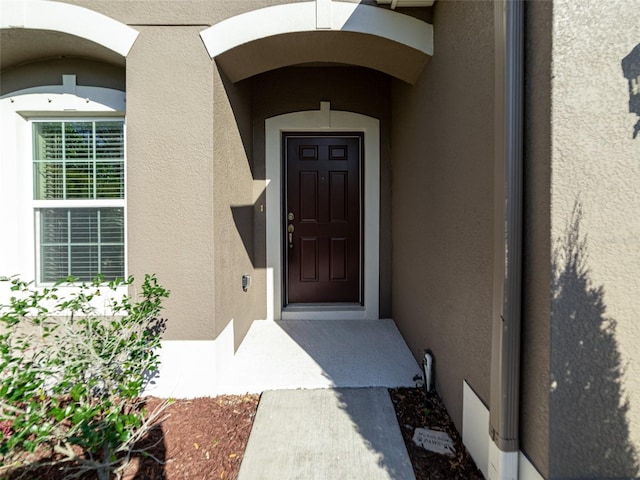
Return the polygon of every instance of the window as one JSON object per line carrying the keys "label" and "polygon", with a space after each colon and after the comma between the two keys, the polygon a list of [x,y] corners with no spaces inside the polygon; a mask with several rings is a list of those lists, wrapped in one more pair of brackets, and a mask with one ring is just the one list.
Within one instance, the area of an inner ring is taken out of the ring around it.
{"label": "window", "polygon": [[125,276],[125,262],[124,221],[125,217],[124,168],[124,120],[106,119],[105,120],[33,121],[33,152],[34,198],[38,279],[40,283],[51,283],[71,275],[82,281],[88,281],[101,274],[108,280]]}

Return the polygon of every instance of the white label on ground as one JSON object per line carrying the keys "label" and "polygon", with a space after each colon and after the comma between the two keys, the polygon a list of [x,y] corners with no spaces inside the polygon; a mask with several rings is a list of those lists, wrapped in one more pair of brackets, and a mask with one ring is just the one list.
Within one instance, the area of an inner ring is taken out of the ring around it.
{"label": "white label on ground", "polygon": [[423,428],[416,428],[414,432],[413,440],[415,444],[435,453],[450,455],[455,454],[455,449],[453,445],[453,441],[447,433]]}

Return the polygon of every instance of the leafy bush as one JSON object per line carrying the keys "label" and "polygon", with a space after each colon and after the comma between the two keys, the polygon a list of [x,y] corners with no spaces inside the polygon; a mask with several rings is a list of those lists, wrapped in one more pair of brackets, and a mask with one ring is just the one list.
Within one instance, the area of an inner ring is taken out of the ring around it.
{"label": "leafy bush", "polygon": [[[132,288],[135,279],[117,280],[105,283],[100,276],[91,283],[71,284],[74,279],[70,278],[50,288],[37,288],[15,277],[1,278],[0,282],[8,282],[12,295],[9,305],[0,305],[0,466],[0,477],[13,470],[61,463],[73,468],[78,476],[88,471],[95,471],[99,479],[107,480],[113,475],[120,476],[139,440],[161,420],[160,416],[165,404],[150,413],[145,412],[140,397],[146,384],[159,368],[158,350],[165,321],[159,318],[163,300],[170,293],[159,285],[155,277],[146,275],[138,298],[115,295],[120,287]],[[62,296],[65,285],[74,287],[70,295]],[[44,461],[42,451],[52,452]]]}

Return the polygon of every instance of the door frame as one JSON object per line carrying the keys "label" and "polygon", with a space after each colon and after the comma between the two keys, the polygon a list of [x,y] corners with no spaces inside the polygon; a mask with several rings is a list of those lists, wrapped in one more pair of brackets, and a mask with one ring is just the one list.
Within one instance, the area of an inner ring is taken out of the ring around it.
{"label": "door frame", "polygon": [[[357,113],[331,110],[329,102],[321,102],[319,110],[297,112],[275,116],[265,120],[265,164],[266,260],[266,300],[268,320],[293,319],[308,320],[315,319],[379,319],[379,269],[380,201],[380,136],[378,119]],[[363,248],[364,306],[339,305],[311,306],[294,306],[283,309],[283,224],[282,220],[283,190],[282,132],[362,132],[364,136],[364,154],[361,160],[364,171],[364,211]]]}

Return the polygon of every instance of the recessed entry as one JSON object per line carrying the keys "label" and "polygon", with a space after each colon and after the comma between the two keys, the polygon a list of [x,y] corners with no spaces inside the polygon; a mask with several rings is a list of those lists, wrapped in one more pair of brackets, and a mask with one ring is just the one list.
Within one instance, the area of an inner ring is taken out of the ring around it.
{"label": "recessed entry", "polygon": [[347,154],[346,147],[344,146],[329,146],[329,156],[330,160],[346,160],[347,158]]}
{"label": "recessed entry", "polygon": [[301,145],[300,148],[300,156],[301,160],[317,160],[318,158],[318,146],[307,146]]}

